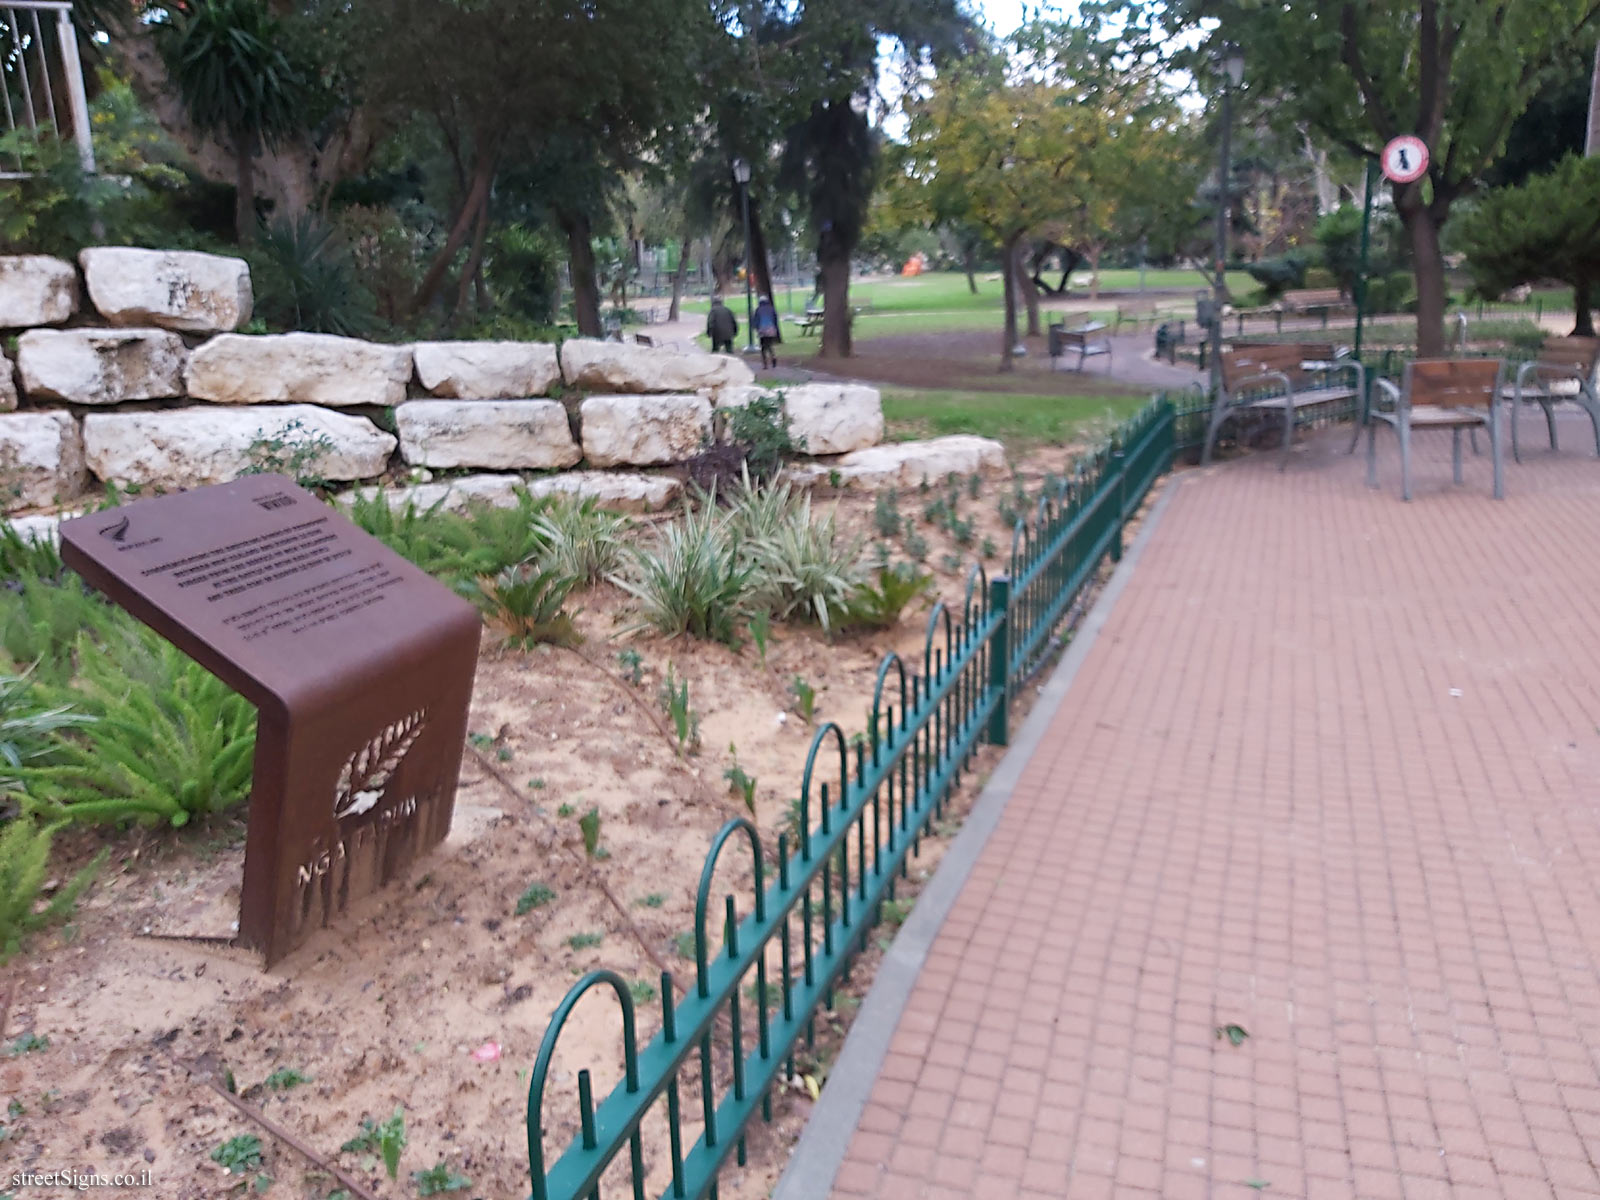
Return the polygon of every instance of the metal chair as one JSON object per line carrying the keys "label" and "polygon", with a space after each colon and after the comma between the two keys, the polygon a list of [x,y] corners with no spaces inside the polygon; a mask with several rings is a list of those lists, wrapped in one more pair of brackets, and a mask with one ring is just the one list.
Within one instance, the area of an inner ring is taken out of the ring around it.
{"label": "metal chair", "polygon": [[[1279,467],[1284,470],[1292,454],[1293,433],[1299,410],[1355,398],[1358,403],[1365,390],[1364,368],[1356,359],[1346,357],[1330,343],[1248,343],[1236,341],[1222,346],[1221,365],[1222,391],[1214,403],[1202,449],[1202,463],[1209,462],[1217,437],[1227,420],[1247,410],[1282,410],[1284,421],[1283,454]],[[1335,382],[1335,376],[1350,373],[1352,384]]]}
{"label": "metal chair", "polygon": [[1393,407],[1372,406],[1368,431],[1368,486],[1377,488],[1376,455],[1376,425],[1380,420],[1394,427],[1399,440],[1402,470],[1402,499],[1411,501],[1411,437],[1414,429],[1450,429],[1453,437],[1453,480],[1462,483],[1462,432],[1487,427],[1493,467],[1493,496],[1503,500],[1503,465],[1497,407],[1502,391],[1506,365],[1501,359],[1439,359],[1412,361],[1406,365],[1403,389],[1387,379],[1377,378],[1375,390],[1387,394]]}
{"label": "metal chair", "polygon": [[1520,365],[1511,394],[1510,422],[1513,458],[1521,463],[1517,419],[1524,404],[1539,404],[1544,412],[1552,451],[1559,449],[1553,408],[1556,403],[1570,401],[1577,403],[1590,417],[1595,432],[1596,452],[1600,457],[1600,399],[1593,384],[1596,364],[1600,356],[1600,337],[1552,337],[1545,341],[1536,358]]}

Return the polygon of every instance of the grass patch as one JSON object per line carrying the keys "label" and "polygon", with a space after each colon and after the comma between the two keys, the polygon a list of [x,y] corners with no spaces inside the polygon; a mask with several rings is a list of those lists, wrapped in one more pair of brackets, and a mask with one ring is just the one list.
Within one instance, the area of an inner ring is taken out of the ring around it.
{"label": "grass patch", "polygon": [[958,434],[973,434],[999,439],[1016,451],[1043,443],[1063,443],[1077,440],[1093,429],[1127,419],[1149,401],[1143,396],[1081,396],[1037,395],[984,392],[886,390],[882,395],[887,440],[902,440]]}

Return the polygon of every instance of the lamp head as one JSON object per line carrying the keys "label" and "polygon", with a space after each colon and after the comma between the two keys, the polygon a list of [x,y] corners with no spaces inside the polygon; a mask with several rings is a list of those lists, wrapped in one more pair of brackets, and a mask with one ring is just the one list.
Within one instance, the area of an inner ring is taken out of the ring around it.
{"label": "lamp head", "polygon": [[742,185],[749,184],[751,177],[751,168],[749,163],[742,158],[734,158],[732,168],[736,181]]}

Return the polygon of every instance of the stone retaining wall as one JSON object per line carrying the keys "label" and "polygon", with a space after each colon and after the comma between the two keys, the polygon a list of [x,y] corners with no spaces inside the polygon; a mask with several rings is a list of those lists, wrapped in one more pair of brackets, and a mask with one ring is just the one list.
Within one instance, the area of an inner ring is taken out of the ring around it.
{"label": "stone retaining wall", "polygon": [[[639,474],[634,468],[672,466],[696,454],[718,427],[717,415],[765,393],[738,357],[583,339],[556,345],[515,342],[428,342],[396,346],[314,333],[246,334],[253,299],[248,268],[242,259],[190,252],[99,247],[83,250],[77,264],[45,256],[0,257],[0,418],[0,513],[67,504],[98,482],[161,490],[225,481],[251,469],[276,469],[332,481],[369,481],[436,470],[569,471],[528,481],[535,489],[602,496],[629,506],[660,507],[677,495],[676,481]],[[885,430],[879,393],[870,387],[808,383],[784,389],[791,431],[808,456],[837,456],[877,446]],[[475,476],[457,491],[498,496],[523,481],[519,475]],[[570,407],[548,396],[558,388],[587,394]],[[625,469],[612,487],[601,470],[567,470],[578,466]]]}

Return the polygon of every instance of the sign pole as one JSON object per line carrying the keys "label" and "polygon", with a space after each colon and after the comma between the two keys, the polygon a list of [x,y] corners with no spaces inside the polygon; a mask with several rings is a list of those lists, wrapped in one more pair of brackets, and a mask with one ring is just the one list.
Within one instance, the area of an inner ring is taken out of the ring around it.
{"label": "sign pole", "polygon": [[1366,308],[1369,249],[1374,180],[1378,167],[1376,160],[1369,160],[1366,166],[1363,215],[1361,229],[1358,272],[1355,283],[1356,324],[1354,338],[1353,356],[1359,363],[1362,352],[1363,328]]}

